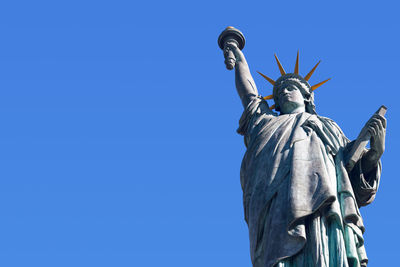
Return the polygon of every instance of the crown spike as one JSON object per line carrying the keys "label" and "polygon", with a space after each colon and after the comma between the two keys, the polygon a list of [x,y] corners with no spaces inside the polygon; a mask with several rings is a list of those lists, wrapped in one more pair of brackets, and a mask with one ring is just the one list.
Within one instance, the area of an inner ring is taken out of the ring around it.
{"label": "crown spike", "polygon": [[279,60],[276,55],[275,53],[274,55],[276,60],[280,71],[281,75],[285,75],[286,73],[281,64]]}
{"label": "crown spike", "polygon": [[296,64],[295,65],[294,73],[298,75],[299,73],[299,49],[297,52]]}
{"label": "crown spike", "polygon": [[319,64],[320,64],[321,60],[320,60],[304,78],[307,82],[308,81],[312,75]]}
{"label": "crown spike", "polygon": [[269,82],[273,85],[275,84],[275,81],[272,79],[263,74],[258,71],[257,72]]}
{"label": "crown spike", "polygon": [[273,99],[273,95],[269,95],[262,98],[265,100],[268,100]]}
{"label": "crown spike", "polygon": [[312,91],[313,91],[325,83],[331,79],[330,77],[329,79],[327,79],[319,83],[312,86],[311,87]]}

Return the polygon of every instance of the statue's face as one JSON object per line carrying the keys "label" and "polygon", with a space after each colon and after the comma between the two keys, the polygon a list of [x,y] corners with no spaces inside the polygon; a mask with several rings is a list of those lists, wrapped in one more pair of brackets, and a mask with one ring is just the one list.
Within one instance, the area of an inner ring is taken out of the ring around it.
{"label": "statue's face", "polygon": [[300,86],[297,82],[293,81],[287,80],[280,85],[277,91],[277,96],[279,104],[280,109],[283,114],[295,113],[300,112],[305,112],[305,103],[304,98],[300,90]]}

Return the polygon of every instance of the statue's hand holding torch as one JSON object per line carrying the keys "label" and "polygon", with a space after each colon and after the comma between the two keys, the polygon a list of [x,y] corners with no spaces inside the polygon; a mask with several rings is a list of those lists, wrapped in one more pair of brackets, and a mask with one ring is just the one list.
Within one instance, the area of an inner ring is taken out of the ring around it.
{"label": "statue's hand holding torch", "polygon": [[225,64],[227,68],[227,69],[232,70],[235,66],[235,64],[237,60],[237,56],[244,47],[245,43],[245,39],[243,35],[240,31],[233,27],[229,26],[221,33],[218,39],[218,43],[219,47],[223,50],[225,59]]}
{"label": "statue's hand holding torch", "polygon": [[225,61],[224,62],[228,70],[232,70],[235,66],[236,61],[235,50],[238,49],[238,44],[234,40],[230,40],[230,41],[225,42],[224,48],[223,52],[224,52]]}

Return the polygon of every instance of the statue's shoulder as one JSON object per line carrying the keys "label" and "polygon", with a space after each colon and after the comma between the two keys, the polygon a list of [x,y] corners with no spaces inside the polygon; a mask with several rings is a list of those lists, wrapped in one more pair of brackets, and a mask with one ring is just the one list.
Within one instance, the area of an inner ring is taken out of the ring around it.
{"label": "statue's shoulder", "polygon": [[244,110],[244,111],[239,121],[239,127],[237,130],[238,134],[245,135],[250,130],[261,123],[265,124],[266,123],[278,116],[278,114],[272,111],[268,105],[268,104],[262,97],[258,96],[253,98]]}
{"label": "statue's shoulder", "polygon": [[258,96],[253,98],[245,109],[245,111],[247,111],[251,113],[262,114],[264,114],[274,116],[278,116],[278,113],[275,112],[271,109],[266,100],[265,100],[260,96]]}
{"label": "statue's shoulder", "polygon": [[341,132],[341,130],[337,123],[333,120],[327,117],[322,116],[318,115],[315,116],[317,116],[319,120],[325,124],[331,125],[336,128],[338,128]]}
{"label": "statue's shoulder", "polygon": [[339,135],[341,135],[345,137],[345,135],[342,130],[337,123],[333,120],[327,117],[322,116],[318,115],[317,116],[318,118],[325,126],[330,128],[334,130]]}
{"label": "statue's shoulder", "polygon": [[337,125],[335,121],[327,117],[322,116],[318,115],[315,116],[319,117],[317,118],[323,122],[327,122]]}
{"label": "statue's shoulder", "polygon": [[260,111],[265,114],[268,115],[276,117],[278,116],[278,113],[273,111],[266,101],[262,99],[260,102],[259,108],[260,106]]}

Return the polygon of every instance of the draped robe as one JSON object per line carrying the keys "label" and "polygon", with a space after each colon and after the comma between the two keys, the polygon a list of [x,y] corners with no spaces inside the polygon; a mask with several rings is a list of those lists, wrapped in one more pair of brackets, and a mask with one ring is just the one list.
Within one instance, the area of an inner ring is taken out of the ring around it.
{"label": "draped robe", "polygon": [[278,116],[269,110],[268,105],[260,98],[254,98],[248,105],[240,119],[238,133],[243,135],[247,149],[242,162],[240,177],[243,193],[244,213],[249,229],[251,259],[254,267],[287,266],[366,266],[368,261],[363,244],[364,225],[358,208],[373,202],[378,186],[381,168],[380,163],[369,173],[364,173],[360,160],[349,174],[344,167],[344,161],[351,145],[349,141],[335,122],[327,118],[308,113],[287,114]]}

